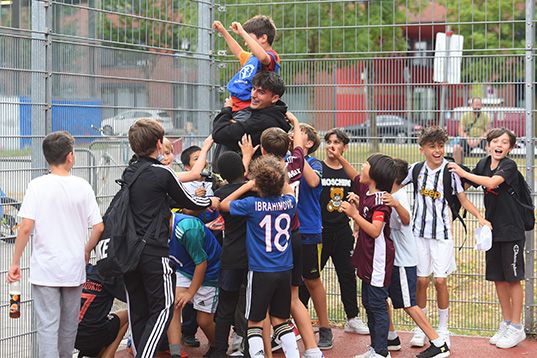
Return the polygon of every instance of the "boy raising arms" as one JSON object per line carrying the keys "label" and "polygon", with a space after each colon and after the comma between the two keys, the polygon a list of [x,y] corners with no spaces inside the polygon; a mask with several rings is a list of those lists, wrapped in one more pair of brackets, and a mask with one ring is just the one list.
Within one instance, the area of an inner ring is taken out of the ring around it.
{"label": "boy raising arms", "polygon": [[[248,339],[250,358],[265,357],[262,336],[262,323],[268,310],[275,333],[280,340],[286,357],[299,358],[299,353],[293,330],[289,322],[291,299],[291,271],[293,267],[293,259],[291,250],[291,219],[296,211],[296,201],[292,188],[288,185],[284,165],[278,158],[268,154],[255,160],[250,167],[250,173],[253,179],[223,200],[220,206],[221,211],[229,211],[231,215],[239,215],[247,217],[248,279],[246,313],[248,321]],[[238,199],[248,191],[255,188],[260,196]]]}
{"label": "boy raising arms", "polygon": [[[416,238],[418,255],[417,276],[417,290],[416,299],[418,305],[426,316],[427,290],[429,282],[429,276],[433,273],[437,297],[439,323],[437,333],[450,345],[448,325],[449,299],[447,277],[456,269],[451,211],[444,192],[443,176],[449,162],[444,158],[445,144],[449,137],[444,129],[437,127],[428,127],[423,131],[418,139],[420,153],[426,158],[422,169],[417,173],[413,214],[413,233]],[[492,226],[466,197],[459,175],[452,173],[451,178],[451,188],[464,209],[478,219],[480,225]],[[426,336],[421,329],[416,328],[411,342],[412,346],[422,347],[426,341]],[[403,186],[413,181],[414,166],[420,163],[415,163],[411,167],[407,176],[402,182]]]}
{"label": "boy raising arms", "polygon": [[233,114],[233,118],[237,121],[243,121],[249,117],[249,112],[244,110],[250,106],[252,83],[252,79],[259,71],[273,71],[278,73],[280,66],[280,60],[278,54],[271,48],[276,34],[276,29],[274,23],[270,17],[262,15],[258,15],[245,22],[243,26],[238,22],[233,22],[230,27],[233,32],[241,37],[252,52],[253,53],[246,52],[224,27],[220,21],[213,22],[213,28],[221,34],[224,38],[234,56],[240,61],[241,68],[228,83],[227,88],[231,95],[231,107]]}
{"label": "boy raising arms", "polygon": [[496,334],[488,341],[499,348],[511,348],[523,341],[526,337],[521,321],[524,294],[521,282],[525,278],[524,253],[525,235],[524,226],[519,209],[520,205],[509,192],[511,188],[517,193],[521,192],[516,163],[507,156],[513,148],[516,142],[516,136],[510,131],[503,128],[491,130],[487,135],[490,155],[480,160],[472,173],[466,172],[454,163],[447,164],[451,171],[472,182],[483,187],[484,191],[485,216],[494,226],[492,233],[492,248],[486,252],[486,280],[494,282],[498,298],[500,302],[503,319]]}
{"label": "boy raising arms", "polygon": [[[34,179],[29,183],[25,196],[18,214],[22,219],[17,236],[11,264],[7,279],[10,283],[21,280],[20,259],[32,233],[34,242],[30,262],[30,281],[32,288],[37,325],[39,357],[62,358],[72,357],[77,331],[82,285],[86,280],[85,263],[89,261],[91,251],[99,240],[104,228],[94,192],[88,182],[70,173],[75,161],[74,150],[74,139],[69,133],[61,131],[48,134],[43,141],[42,147],[45,158],[50,167],[50,173]],[[91,234],[87,243],[88,227],[92,227]]]}

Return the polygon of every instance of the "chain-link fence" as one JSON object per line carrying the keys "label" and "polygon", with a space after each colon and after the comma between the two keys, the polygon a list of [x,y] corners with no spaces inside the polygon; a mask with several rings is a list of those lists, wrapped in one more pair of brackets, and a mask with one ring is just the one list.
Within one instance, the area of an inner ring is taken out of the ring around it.
{"label": "chain-link fence", "polygon": [[[91,182],[103,211],[118,188],[114,182],[132,155],[124,134],[137,118],[148,117],[160,120],[177,148],[197,142],[210,131],[211,121],[227,93],[225,85],[239,66],[222,39],[211,30],[212,20],[220,20],[227,28],[234,20],[242,23],[256,14],[271,15],[279,32],[272,47],[281,55],[281,74],[288,87],[283,99],[300,120],[312,123],[322,135],[329,127],[344,127],[353,138],[346,155],[357,166],[372,152],[381,152],[415,162],[421,159],[415,139],[421,128],[435,123],[446,127],[451,137],[446,147],[449,154],[458,143],[458,127],[461,116],[472,108],[469,98],[482,97],[482,112],[488,114],[494,126],[511,127],[520,139],[512,155],[534,188],[535,50],[535,5],[534,1],[494,0],[423,1],[384,0],[360,1],[293,0],[273,1],[85,0],[44,1],[16,0],[0,2],[0,225],[0,281],[4,280],[12,254],[17,210],[29,180],[47,170],[40,147],[43,136],[54,130],[66,129],[76,137],[76,174]],[[484,281],[484,256],[472,249],[472,236],[477,222],[467,219],[469,230],[467,234],[455,224],[458,270],[450,279],[451,309],[450,325],[458,332],[484,333],[495,329],[501,316],[493,285]],[[0,356],[36,356],[30,286],[23,285],[22,319],[7,320],[7,284],[0,285]],[[526,242],[525,325],[529,332],[535,333],[535,249],[533,233]],[[328,294],[329,315],[334,322],[344,319],[334,272],[330,267],[322,273]],[[466,164],[472,166],[485,153],[478,148],[467,155]],[[470,190],[469,198],[482,209],[482,193]],[[410,326],[410,319],[398,313],[396,323]],[[28,275],[28,249],[21,264]],[[316,153],[319,158],[324,158],[323,146]]]}

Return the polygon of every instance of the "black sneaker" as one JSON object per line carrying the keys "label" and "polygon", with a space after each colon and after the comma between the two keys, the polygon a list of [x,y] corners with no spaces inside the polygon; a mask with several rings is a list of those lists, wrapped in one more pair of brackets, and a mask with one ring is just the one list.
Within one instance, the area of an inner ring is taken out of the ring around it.
{"label": "black sneaker", "polygon": [[401,342],[399,337],[395,337],[397,338],[390,340],[389,338],[387,341],[387,349],[390,351],[397,351],[401,350]]}
{"label": "black sneaker", "polygon": [[322,350],[332,349],[333,345],[333,335],[331,329],[326,327],[320,327],[319,330],[319,337],[318,348]]}
{"label": "black sneaker", "polygon": [[439,358],[448,357],[450,354],[450,350],[446,342],[441,347],[437,347],[431,342],[430,341],[430,346],[415,357],[420,358]]}
{"label": "black sneaker", "polygon": [[196,348],[200,347],[200,341],[194,336],[182,336],[181,343],[185,346]]}

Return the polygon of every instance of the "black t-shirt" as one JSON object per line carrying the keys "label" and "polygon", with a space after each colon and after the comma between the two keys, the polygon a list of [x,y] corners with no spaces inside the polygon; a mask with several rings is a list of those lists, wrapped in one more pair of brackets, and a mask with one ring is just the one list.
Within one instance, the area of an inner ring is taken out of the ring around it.
{"label": "black t-shirt", "polygon": [[339,230],[349,226],[349,218],[347,215],[340,211],[341,204],[346,198],[348,193],[353,190],[353,184],[351,179],[346,174],[343,168],[337,169],[330,168],[325,162],[322,162],[323,170],[323,176],[321,180],[322,186],[323,187],[320,198],[320,202],[322,217],[323,230]]}
{"label": "black t-shirt", "polygon": [[[494,189],[488,189],[484,188],[484,202],[486,211],[485,218],[490,221],[493,227],[492,233],[494,242],[502,241],[506,242],[524,239],[524,227],[518,206],[519,205],[507,191],[510,186],[518,193],[520,191],[516,164],[511,158],[505,158],[501,160],[497,167],[493,171],[490,167],[491,161],[490,155],[480,160],[473,172],[474,174],[478,175],[491,177],[495,175],[501,176],[505,181],[498,187]],[[480,167],[484,168],[482,172],[477,172]],[[485,165],[482,164],[485,160]]]}
{"label": "black t-shirt", "polygon": [[[225,224],[220,264],[222,269],[244,269],[248,268],[246,245],[246,224],[247,218],[242,216],[233,216],[228,213],[230,212],[221,212],[223,219],[224,217]],[[215,191],[214,195],[222,200],[224,199],[244,184],[244,182],[227,184]],[[244,197],[253,195],[253,193],[248,193]]]}

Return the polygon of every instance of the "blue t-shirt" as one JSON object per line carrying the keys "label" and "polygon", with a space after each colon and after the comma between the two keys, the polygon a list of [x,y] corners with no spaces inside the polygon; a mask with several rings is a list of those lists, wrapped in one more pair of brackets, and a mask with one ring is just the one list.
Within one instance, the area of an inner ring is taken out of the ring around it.
{"label": "blue t-shirt", "polygon": [[221,247],[217,240],[211,231],[204,225],[202,221],[195,217],[178,213],[174,213],[171,237],[169,244],[169,258],[177,264],[177,271],[192,279],[196,265],[197,265],[207,260],[207,267],[202,285],[216,286],[220,268],[220,261]]}
{"label": "blue t-shirt", "polygon": [[248,257],[249,270],[259,272],[280,272],[289,270],[293,268],[292,251],[290,239],[291,235],[291,219],[294,215],[296,211],[296,201],[293,195],[282,195],[284,196],[267,198],[251,197],[232,201],[230,207],[230,214],[234,215],[247,217],[247,223],[246,242]]}
{"label": "blue t-shirt", "polygon": [[[320,180],[317,187],[313,188],[308,185],[304,177],[302,177],[300,181],[298,204],[298,214],[300,221],[300,232],[302,236],[302,242],[308,244],[316,244],[322,242],[321,235],[316,235],[322,233],[322,217],[320,203],[320,198],[323,187]],[[323,169],[321,161],[311,156],[306,156],[306,160],[317,175],[321,178]]]}
{"label": "blue t-shirt", "polygon": [[[245,101],[251,100],[252,82],[253,77],[259,72],[263,70],[263,65],[255,55],[251,55],[241,68],[232,78],[228,83],[227,88],[231,95]],[[278,62],[278,58],[275,52],[271,50],[267,52],[274,62],[274,71],[277,75],[279,71],[280,65]]]}

